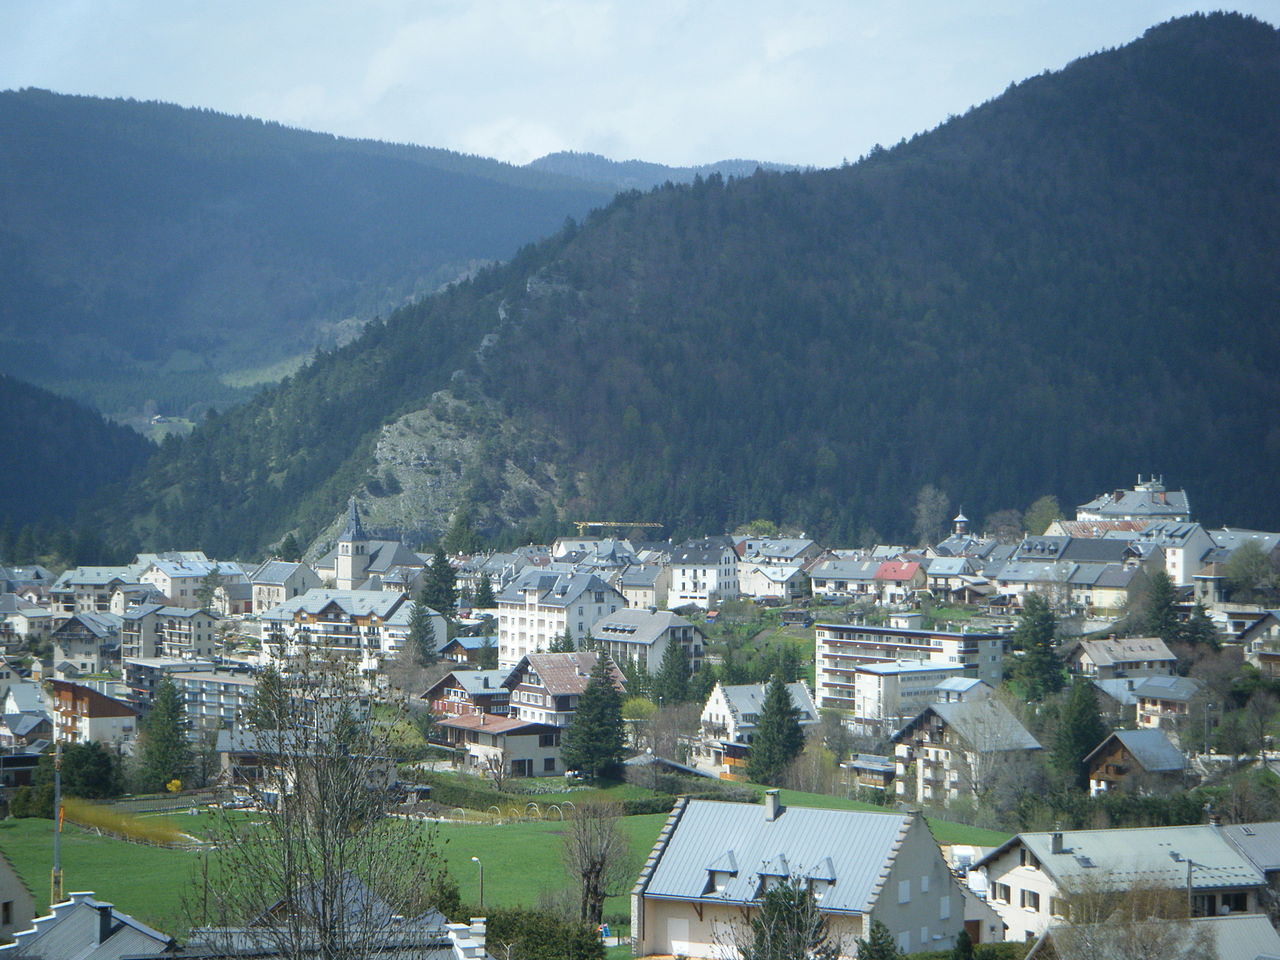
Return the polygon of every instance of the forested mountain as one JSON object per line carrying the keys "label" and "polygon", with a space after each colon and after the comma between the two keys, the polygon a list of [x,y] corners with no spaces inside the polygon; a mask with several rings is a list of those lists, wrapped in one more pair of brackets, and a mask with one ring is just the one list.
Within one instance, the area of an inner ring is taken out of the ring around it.
{"label": "forested mountain", "polygon": [[726,160],[694,166],[676,167],[638,160],[614,161],[597,154],[564,151],[546,155],[527,164],[529,168],[611,186],[616,189],[648,189],[666,183],[691,183],[697,176],[705,177],[717,174],[723,177],[751,176],[757,169],[775,172],[797,169],[787,165],[739,159]]}
{"label": "forested mountain", "polygon": [[[151,443],[130,429],[107,422],[94,410],[0,373],[0,446],[5,452],[4,468],[0,470],[0,527],[17,528],[35,521],[72,518],[83,502],[105,484],[122,480],[141,467],[155,450]],[[0,554],[0,562],[13,560]]]}
{"label": "forested mountain", "polygon": [[626,195],[500,266],[404,310],[260,397],[162,449],[146,479],[103,515],[136,518],[132,531],[149,544],[196,544],[223,555],[273,542],[289,530],[318,535],[358,491],[376,521],[430,539],[459,512],[485,527],[531,517],[594,515],[665,521],[676,534],[762,517],[795,524],[824,539],[906,535],[917,489],[933,482],[974,517],[1051,492],[1077,503],[1139,472],[1157,472],[1191,492],[1199,519],[1280,526],[1274,478],[1280,466],[1280,330],[1280,34],[1241,15],[1195,15],[1154,28],[1138,41],[1022,83],[942,127],[841,169],[702,181]]}
{"label": "forested mountain", "polygon": [[162,413],[180,414],[193,405],[241,398],[243,385],[272,376],[272,365],[351,338],[365,320],[435,288],[477,264],[499,259],[613,196],[608,188],[448,151],[337,138],[250,119],[156,103],[76,97],[29,89],[0,94],[0,368],[93,403],[110,414],[139,409],[151,399]]}

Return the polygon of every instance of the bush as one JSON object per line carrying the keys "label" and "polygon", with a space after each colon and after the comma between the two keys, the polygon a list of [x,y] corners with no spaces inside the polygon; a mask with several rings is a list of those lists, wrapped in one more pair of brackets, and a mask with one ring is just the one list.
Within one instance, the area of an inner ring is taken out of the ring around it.
{"label": "bush", "polygon": [[[974,954],[975,960],[1023,960],[1030,948],[1031,943],[1022,941],[1009,941],[1009,942],[978,944],[974,946]],[[951,960],[952,950],[913,953],[909,955],[909,960]]]}
{"label": "bush", "polygon": [[[511,953],[525,960],[603,960],[605,953],[603,944],[596,930],[588,924],[562,919],[548,912],[517,909],[488,909],[486,939],[491,946],[489,951],[499,955],[493,946],[511,944]],[[470,915],[480,916],[483,912]]]}
{"label": "bush", "polygon": [[74,797],[63,797],[63,804],[67,820],[83,826],[96,828],[134,840],[165,846],[176,844],[183,839],[183,834],[172,821],[166,818],[142,818]]}

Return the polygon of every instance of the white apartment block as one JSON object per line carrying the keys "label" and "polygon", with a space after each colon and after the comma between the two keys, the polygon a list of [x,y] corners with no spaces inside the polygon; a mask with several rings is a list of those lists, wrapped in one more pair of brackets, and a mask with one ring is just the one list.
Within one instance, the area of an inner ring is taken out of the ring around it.
{"label": "white apartment block", "polygon": [[673,610],[691,604],[708,610],[727,600],[736,599],[739,594],[737,565],[738,557],[728,537],[713,537],[683,544],[673,551],[670,564],[671,580],[668,604]]}
{"label": "white apartment block", "polygon": [[625,607],[626,601],[622,594],[603,580],[591,574],[553,573],[534,569],[524,571],[497,597],[498,617],[498,654],[500,667],[514,667],[525,655],[547,651],[554,639],[568,633],[576,644],[584,639],[598,620]]}
{"label": "white apartment block", "polygon": [[1002,678],[1003,639],[999,634],[913,629],[889,626],[871,626],[860,624],[818,623],[816,627],[816,698],[819,706],[851,710],[857,710],[856,685],[857,667],[874,664],[893,664],[902,660],[924,661],[933,665],[957,668],[963,675],[977,678],[996,687]]}

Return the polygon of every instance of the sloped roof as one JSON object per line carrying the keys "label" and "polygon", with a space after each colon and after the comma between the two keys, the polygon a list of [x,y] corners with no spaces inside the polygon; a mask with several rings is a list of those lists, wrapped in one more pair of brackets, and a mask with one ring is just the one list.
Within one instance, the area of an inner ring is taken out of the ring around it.
{"label": "sloped roof", "polygon": [[820,563],[811,568],[810,573],[811,578],[816,579],[858,580],[869,581],[874,579],[877,571],[881,565],[879,561],[865,561],[842,559],[832,559]]}
{"label": "sloped roof", "polygon": [[250,582],[256,584],[283,584],[304,565],[298,562],[278,560],[269,560],[262,563],[249,577]]}
{"label": "sloped roof", "polygon": [[[901,814],[784,806],[774,821],[767,820],[764,805],[690,800],[672,815],[676,822],[669,836],[660,837],[653,854],[657,862],[637,886],[646,896],[674,899],[748,903],[758,896],[761,873],[783,873],[835,880],[822,896],[822,912],[868,912],[912,818]],[[730,874],[721,892],[706,892],[710,869]]]}
{"label": "sloped roof", "polygon": [[583,593],[599,591],[621,597],[614,588],[594,574],[563,572],[550,572],[544,569],[535,568],[525,570],[508,584],[496,598],[498,603],[524,603],[526,591],[535,591],[540,605],[554,607],[567,607],[578,602]]}
{"label": "sloped roof", "polygon": [[1188,881],[1188,860],[1193,861],[1191,880],[1192,889],[1212,889],[1226,887],[1262,887],[1265,883],[1264,874],[1209,824],[1169,827],[1123,828],[1062,832],[1062,853],[1053,854],[1051,832],[1018,834],[975,863],[973,870],[988,864],[1020,842],[1039,859],[1042,869],[1066,887],[1085,879],[1104,888],[1126,889],[1137,882],[1152,887],[1186,888]]}
{"label": "sloped roof", "polygon": [[884,561],[875,573],[875,580],[902,581],[910,581],[920,571],[921,566],[918,562]]}
{"label": "sloped roof", "polygon": [[374,615],[386,620],[406,598],[400,592],[356,590],[337,590],[314,588],[296,597],[290,598],[261,614],[262,619],[290,621],[300,611],[315,615],[333,603],[350,616]]}
{"label": "sloped roof", "polygon": [[1269,872],[1280,870],[1280,821],[1225,825],[1219,828],[1229,841],[1260,869]]}
{"label": "sloped roof", "polygon": [[1135,683],[1133,692],[1135,696],[1168,700],[1190,700],[1201,688],[1200,682],[1192,678],[1175,676],[1157,676],[1144,678]]}
{"label": "sloped roof", "polygon": [[1117,663],[1139,661],[1159,661],[1174,662],[1176,658],[1161,639],[1156,637],[1133,637],[1131,638],[1112,638],[1097,640],[1084,640],[1078,641],[1081,652],[1087,654],[1093,663],[1100,667],[1113,666]]}
{"label": "sloped roof", "polygon": [[999,700],[992,698],[931,704],[892,737],[896,742],[932,713],[937,716],[963,741],[996,752],[1041,749],[1041,745]]}
{"label": "sloped roof", "polygon": [[624,608],[600,618],[591,628],[592,634],[598,639],[651,645],[672,628],[693,626],[689,620],[669,611],[650,611],[632,608]]}
{"label": "sloped roof", "polygon": [[[526,655],[510,674],[506,682],[508,686],[516,686],[525,664],[530,667],[551,695],[571,695],[580,694],[585,690],[597,660],[597,653],[588,651],[570,653],[537,653]],[[610,660],[610,673],[613,678],[615,687],[621,692],[625,692],[625,678],[618,668]]]}
{"label": "sloped roof", "polygon": [[[762,711],[769,684],[720,685],[730,707],[741,723],[743,717],[749,714],[758,714]],[[816,721],[818,717],[817,708],[807,687],[802,681],[785,684],[793,705],[799,708],[802,714],[799,720],[803,723]],[[752,723],[748,722],[744,725],[750,727]]]}
{"label": "sloped roof", "polygon": [[1145,729],[1140,730],[1118,730],[1109,735],[1083,759],[1085,763],[1092,761],[1093,757],[1106,749],[1113,740],[1119,741],[1147,773],[1180,772],[1186,768],[1186,759],[1162,729]]}
{"label": "sloped roof", "polygon": [[[13,956],[68,960],[119,960],[126,957],[151,957],[169,953],[174,945],[172,938],[115,909],[112,904],[94,899],[91,892],[70,893],[67,901],[53,905],[50,914],[34,919],[32,929],[15,934],[15,944],[10,947]],[[110,923],[107,938],[99,943],[102,908],[109,911]]]}
{"label": "sloped roof", "polygon": [[504,682],[512,671],[506,669],[484,670],[468,670],[458,669],[445,675],[428,690],[428,694],[450,681],[471,695],[481,695],[486,693],[505,692]]}

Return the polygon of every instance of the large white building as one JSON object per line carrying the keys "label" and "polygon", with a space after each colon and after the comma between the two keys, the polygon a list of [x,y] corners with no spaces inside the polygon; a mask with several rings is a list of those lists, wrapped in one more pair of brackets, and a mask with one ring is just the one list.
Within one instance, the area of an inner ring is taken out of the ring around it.
{"label": "large white building", "polygon": [[547,651],[554,639],[567,634],[577,643],[584,639],[597,621],[624,608],[627,602],[620,592],[593,574],[553,573],[528,568],[497,596],[499,666],[514,667],[525,655]]}
{"label": "large white building", "polygon": [[736,599],[739,593],[738,572],[738,556],[730,539],[726,537],[713,537],[686,543],[673,550],[670,564],[671,582],[668,603],[673,609],[692,604],[703,609],[709,609],[727,600]]}
{"label": "large white building", "polygon": [[855,666],[852,675],[853,721],[869,731],[880,729],[885,725],[895,726],[921,712],[925,707],[939,699],[938,683],[967,675],[963,665],[934,663],[920,660],[900,660],[890,663],[868,663]]}
{"label": "large white building", "polygon": [[915,629],[892,626],[873,626],[858,624],[818,623],[816,627],[816,699],[820,706],[857,711],[857,680],[860,667],[873,664],[888,665],[903,660],[923,661],[936,666],[953,667],[994,687],[1002,678],[1003,638],[998,634]]}

